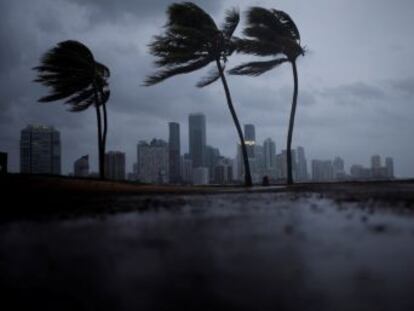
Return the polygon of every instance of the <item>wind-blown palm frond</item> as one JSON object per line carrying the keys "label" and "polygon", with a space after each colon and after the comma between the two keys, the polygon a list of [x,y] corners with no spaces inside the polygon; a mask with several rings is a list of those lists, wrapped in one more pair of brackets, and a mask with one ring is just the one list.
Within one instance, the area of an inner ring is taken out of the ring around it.
{"label": "wind-blown palm frond", "polygon": [[232,37],[234,32],[238,25],[240,20],[240,14],[238,10],[239,9],[233,8],[231,9],[226,11],[226,15],[225,20],[221,28],[222,33],[228,38]]}
{"label": "wind-blown palm frond", "polygon": [[[219,68],[213,68],[211,69],[208,74],[199,81],[196,85],[197,87],[202,88],[211,84],[218,80],[220,77],[220,73],[218,69]],[[223,68],[223,72],[225,68],[225,65],[221,68]]]}
{"label": "wind-blown palm frond", "polygon": [[[240,20],[239,12],[235,9],[227,11],[225,21],[221,30],[218,29],[213,19],[197,5],[189,2],[172,4],[167,11],[168,21],[165,26],[166,30],[162,35],[154,36],[153,40],[149,45],[150,53],[156,57],[155,64],[160,70],[146,78],[143,84],[145,86],[150,86],[156,84],[176,75],[188,73],[202,68],[206,66],[217,59],[226,61],[226,57],[232,54],[236,48],[236,44],[232,41],[232,36]],[[210,75],[197,84],[198,87],[209,85],[218,79],[217,71],[215,75]]]}
{"label": "wind-blown palm frond", "polygon": [[167,13],[169,20],[166,25],[167,29],[174,26],[180,26],[198,29],[204,32],[207,31],[217,31],[217,26],[214,21],[209,14],[193,3],[189,2],[182,3],[176,3],[169,6]]}
{"label": "wind-blown palm frond", "polygon": [[[38,72],[37,77],[34,81],[43,84],[51,89],[50,94],[39,99],[39,102],[49,102],[66,99],[65,104],[71,105],[71,111],[79,111],[87,109],[90,106],[97,103],[94,92],[93,91],[95,87],[103,87],[107,86],[106,79],[111,75],[107,66],[95,61],[92,53],[86,46],[79,42],[70,40],[60,43],[45,54],[41,60],[41,64],[33,69]],[[101,100],[98,105],[104,104]]]}
{"label": "wind-blown palm frond", "polygon": [[202,58],[202,59],[190,62],[185,65],[181,66],[174,66],[166,67],[166,69],[160,71],[148,77],[144,82],[144,86],[150,86],[158,83],[173,76],[181,74],[189,73],[202,68],[208,65],[212,60],[209,58]]}
{"label": "wind-blown palm frond", "polygon": [[286,58],[279,58],[281,59],[277,59],[268,61],[263,61],[251,62],[243,64],[240,65],[230,70],[229,73],[235,75],[241,75],[258,76],[266,72],[271,70],[280,65],[288,61],[288,59]]}

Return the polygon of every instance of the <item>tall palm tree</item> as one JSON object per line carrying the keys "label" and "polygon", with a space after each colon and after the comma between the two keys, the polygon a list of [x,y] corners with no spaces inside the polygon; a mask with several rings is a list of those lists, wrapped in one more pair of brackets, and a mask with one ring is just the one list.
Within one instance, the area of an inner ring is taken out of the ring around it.
{"label": "tall palm tree", "polygon": [[296,63],[297,58],[306,52],[300,43],[300,34],[293,20],[285,12],[273,9],[267,9],[259,7],[251,7],[247,13],[247,25],[243,32],[246,38],[242,39],[235,39],[237,47],[236,50],[246,54],[252,54],[258,56],[272,57],[273,59],[265,61],[257,61],[242,64],[230,70],[230,74],[258,76],[288,61],[291,65],[293,73],[294,85],[293,97],[290,116],[287,143],[287,184],[293,184],[292,161],[291,148],[298,93],[298,77]]}
{"label": "tall palm tree", "polygon": [[246,148],[241,127],[234,108],[226,79],[224,70],[227,59],[234,51],[234,46],[232,38],[234,32],[240,20],[239,12],[234,9],[227,11],[225,21],[220,29],[209,14],[196,5],[190,2],[172,4],[167,10],[168,21],[165,27],[165,33],[159,36],[155,36],[153,42],[149,45],[151,54],[158,58],[155,63],[160,69],[160,70],[146,79],[144,85],[149,86],[153,85],[173,76],[192,72],[202,68],[212,63],[215,63],[216,68],[213,67],[211,72],[196,84],[199,88],[204,87],[220,79],[223,85],[229,109],[236,127],[240,142],[242,151],[245,170],[245,186],[251,186],[252,182]]}
{"label": "tall palm tree", "polygon": [[39,99],[38,102],[49,102],[63,100],[70,106],[70,111],[75,112],[83,111],[94,105],[96,111],[98,128],[99,173],[102,180],[105,177],[104,168],[106,141],[108,125],[107,117],[106,104],[110,96],[110,92],[107,79],[110,77],[110,71],[106,66],[96,61],[90,49],[78,41],[68,40],[59,43],[42,56],[39,66],[33,68],[37,73],[37,77],[34,81],[42,84],[50,88],[50,94]]}

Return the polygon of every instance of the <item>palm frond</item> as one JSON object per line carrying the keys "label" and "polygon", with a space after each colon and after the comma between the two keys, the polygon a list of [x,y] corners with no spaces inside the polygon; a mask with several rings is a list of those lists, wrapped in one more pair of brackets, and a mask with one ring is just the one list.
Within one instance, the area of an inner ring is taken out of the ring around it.
{"label": "palm frond", "polygon": [[237,75],[241,75],[258,76],[268,71],[269,71],[282,64],[289,61],[287,58],[280,58],[275,60],[267,61],[249,62],[249,63],[242,64],[228,71],[230,73],[228,74]]}
{"label": "palm frond", "polygon": [[[196,85],[198,88],[202,88],[211,84],[218,80],[220,77],[220,73],[218,69],[218,68],[215,67],[211,69],[208,74],[199,81]],[[225,67],[225,65],[224,64],[223,71]]]}
{"label": "palm frond", "polygon": [[234,8],[227,10],[226,13],[225,21],[221,28],[222,33],[228,38],[231,38],[239,23],[240,19],[240,14],[238,9]]}
{"label": "palm frond", "polygon": [[146,78],[143,85],[148,86],[154,85],[171,77],[177,75],[182,74],[189,73],[202,68],[209,64],[209,63],[214,60],[208,57],[206,57],[199,60],[191,62],[185,65],[179,66],[170,66]]}
{"label": "palm frond", "polygon": [[50,88],[50,94],[39,99],[38,102],[48,102],[67,99],[65,103],[71,105],[71,111],[80,111],[85,109],[94,103],[95,99],[93,89],[99,87],[107,89],[108,86],[107,79],[110,75],[109,68],[103,64],[95,61],[92,52],[83,44],[77,41],[70,40],[61,42],[44,54],[41,59],[40,65],[33,68],[37,72],[37,76],[34,81],[42,84]]}
{"label": "palm frond", "polygon": [[300,42],[300,34],[298,29],[292,18],[286,13],[282,11],[273,9],[271,11],[276,17],[281,24],[282,24],[283,28],[288,35],[285,36],[292,38],[298,42],[299,44]]}
{"label": "palm frond", "polygon": [[167,13],[169,18],[169,20],[166,27],[171,27],[176,25],[198,29],[205,31],[209,30],[212,31],[217,31],[217,26],[211,16],[205,12],[205,11],[195,4],[190,2],[185,2],[181,3],[175,3],[170,6]]}
{"label": "palm frond", "polygon": [[283,53],[283,47],[273,42],[247,39],[234,38],[234,42],[235,50],[239,53],[251,54],[258,56],[274,56]]}

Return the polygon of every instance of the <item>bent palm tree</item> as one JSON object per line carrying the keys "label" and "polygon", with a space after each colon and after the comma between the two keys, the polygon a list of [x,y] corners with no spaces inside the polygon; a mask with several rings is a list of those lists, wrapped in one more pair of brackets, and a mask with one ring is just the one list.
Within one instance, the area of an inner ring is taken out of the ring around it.
{"label": "bent palm tree", "polygon": [[39,99],[38,102],[51,102],[66,99],[64,103],[70,105],[70,111],[75,112],[83,111],[91,106],[95,107],[97,117],[98,129],[99,173],[102,180],[104,177],[104,161],[108,123],[107,120],[106,103],[109,99],[110,93],[107,80],[110,75],[109,69],[104,65],[95,61],[93,54],[87,47],[79,42],[70,40],[59,43],[42,56],[39,66],[33,68],[37,73],[37,79],[34,81],[51,88],[50,94]]}
{"label": "bent palm tree", "polygon": [[158,58],[155,63],[160,69],[158,72],[148,77],[143,85],[149,86],[153,85],[173,76],[181,74],[189,73],[202,68],[213,62],[217,65],[211,72],[196,85],[199,87],[203,87],[211,84],[221,78],[224,89],[228,105],[239,136],[243,156],[245,171],[245,185],[251,187],[252,183],[246,148],[241,127],[236,114],[232,101],[228,85],[225,76],[224,69],[227,58],[234,52],[234,45],[232,41],[232,36],[239,22],[239,14],[235,9],[227,11],[226,19],[222,27],[218,28],[211,16],[199,7],[191,2],[171,4],[167,12],[169,20],[166,26],[166,30],[163,35],[154,37],[154,41],[149,45],[151,54]]}
{"label": "bent palm tree", "polygon": [[258,56],[270,56],[275,58],[267,61],[259,61],[242,64],[230,70],[230,74],[258,76],[286,62],[290,62],[293,72],[294,84],[294,88],[292,104],[290,116],[287,143],[287,184],[293,184],[291,147],[298,94],[298,78],[296,64],[296,59],[305,52],[300,43],[300,35],[297,27],[289,15],[284,12],[273,9],[269,10],[259,7],[254,7],[249,9],[247,16],[247,26],[244,30],[245,39],[235,39],[237,46],[237,51]]}

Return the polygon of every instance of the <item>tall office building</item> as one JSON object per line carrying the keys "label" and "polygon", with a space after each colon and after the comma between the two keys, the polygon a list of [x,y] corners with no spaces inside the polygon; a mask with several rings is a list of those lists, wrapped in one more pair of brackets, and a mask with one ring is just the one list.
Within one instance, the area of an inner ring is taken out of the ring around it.
{"label": "tall office building", "polygon": [[339,180],[345,179],[346,177],[344,161],[341,157],[335,157],[334,161],[333,162],[333,171],[334,179]]}
{"label": "tall office building", "polygon": [[138,177],[141,182],[152,183],[167,183],[169,179],[169,150],[168,143],[163,140],[159,139],[154,139],[149,143],[142,141],[138,143],[137,150]]}
{"label": "tall office building", "polygon": [[86,155],[78,159],[74,162],[74,176],[77,177],[88,177],[89,175],[89,157],[90,156]]}
{"label": "tall office building", "polygon": [[187,183],[192,183],[193,176],[192,167],[192,161],[188,153],[184,154],[186,155],[181,156],[181,178],[182,182]]}
{"label": "tall office building", "polygon": [[250,158],[254,158],[255,156],[255,151],[256,139],[255,128],[253,124],[245,124],[244,127],[244,138],[248,156]]}
{"label": "tall office building", "polygon": [[386,174],[388,178],[394,179],[394,163],[393,158],[389,157],[388,156],[385,160],[385,166],[387,174]]}
{"label": "tall office building", "polygon": [[125,153],[118,151],[110,151],[105,154],[105,176],[107,179],[114,180],[125,180],[126,176]]}
{"label": "tall office building", "polygon": [[21,131],[20,148],[20,169],[21,173],[36,174],[52,174],[57,175],[61,174],[61,150],[60,133],[52,127],[41,125],[29,125]]}
{"label": "tall office building", "polygon": [[332,181],[334,176],[333,175],[333,168],[332,161],[328,160],[322,161],[324,160],[313,160],[312,163],[312,180],[315,181]]}
{"label": "tall office building", "polygon": [[181,173],[180,166],[180,130],[179,123],[171,122],[169,124],[169,183],[178,183],[181,181],[180,177]]}
{"label": "tall office building", "polygon": [[267,172],[276,168],[276,145],[272,139],[271,138],[267,138],[264,142],[263,146],[264,150],[264,167]]}
{"label": "tall office building", "polygon": [[308,179],[307,161],[306,158],[305,154],[305,150],[303,147],[299,146],[296,151],[297,160],[296,171],[296,177],[298,181],[307,181]]}
{"label": "tall office building", "polygon": [[190,157],[192,161],[193,168],[201,167],[205,167],[207,163],[206,162],[206,120],[205,115],[200,113],[194,114],[189,114],[189,151]]}

